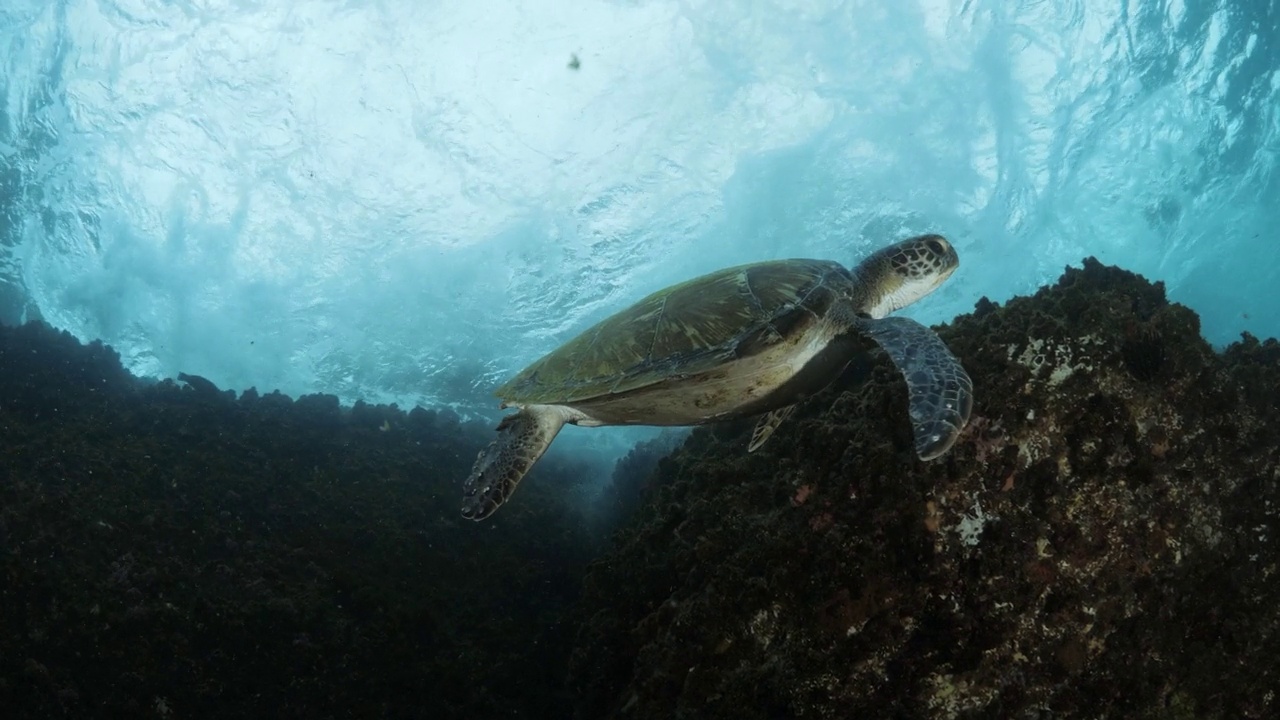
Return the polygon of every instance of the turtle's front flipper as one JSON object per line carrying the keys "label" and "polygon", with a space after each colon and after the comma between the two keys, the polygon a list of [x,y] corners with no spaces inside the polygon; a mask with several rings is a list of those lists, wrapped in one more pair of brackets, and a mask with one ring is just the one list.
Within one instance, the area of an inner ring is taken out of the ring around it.
{"label": "turtle's front flipper", "polygon": [[566,422],[568,416],[559,408],[548,406],[530,406],[503,418],[497,428],[500,436],[480,452],[469,476],[464,483],[462,514],[466,519],[481,520],[490,515],[509,498],[522,478],[542,455]]}
{"label": "turtle's front flipper", "polygon": [[915,449],[921,460],[932,460],[947,452],[967,423],[972,407],[972,383],[960,362],[932,330],[908,318],[895,316],[878,319],[859,319],[857,327],[874,339],[888,353],[905,377],[909,392],[909,412],[913,427]]}
{"label": "turtle's front flipper", "polygon": [[747,452],[753,452],[763,445],[771,436],[778,426],[788,418],[794,410],[794,404],[771,411],[761,418],[753,430],[752,436]]}

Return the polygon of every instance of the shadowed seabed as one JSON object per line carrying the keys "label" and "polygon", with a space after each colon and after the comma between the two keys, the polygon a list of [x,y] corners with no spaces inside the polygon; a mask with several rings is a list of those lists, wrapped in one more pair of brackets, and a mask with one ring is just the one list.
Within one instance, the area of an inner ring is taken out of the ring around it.
{"label": "shadowed seabed", "polygon": [[976,419],[948,456],[930,464],[913,459],[902,377],[881,354],[855,364],[837,384],[803,405],[760,453],[746,454],[751,420],[699,429],[667,458],[668,440],[643,445],[618,464],[611,486],[587,503],[586,467],[547,457],[526,482],[520,501],[483,527],[457,517],[458,482],[492,431],[442,413],[361,405],[342,409],[333,397],[221,392],[201,384],[140,383],[123,371],[114,352],[38,325],[0,329],[0,702],[14,717],[157,716],[637,718],[962,717],[996,716],[1268,717],[1277,712],[1280,645],[1280,344],[1248,337],[1216,354],[1201,338],[1195,313],[1165,300],[1162,286],[1090,260],[1051,287],[1002,307],[986,301],[939,331],[974,379]]}

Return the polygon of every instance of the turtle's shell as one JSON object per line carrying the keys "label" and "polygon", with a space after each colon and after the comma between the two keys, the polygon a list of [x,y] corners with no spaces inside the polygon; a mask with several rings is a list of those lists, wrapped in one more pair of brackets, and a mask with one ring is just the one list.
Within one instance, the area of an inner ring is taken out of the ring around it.
{"label": "turtle's shell", "polygon": [[840,295],[845,294],[853,281],[849,272],[836,262],[820,260],[783,260],[749,264],[722,270],[661,290],[597,324],[534,363],[496,391],[497,396],[509,402],[564,404],[639,390],[664,380],[702,373],[726,362],[756,354],[807,328],[823,316]]}

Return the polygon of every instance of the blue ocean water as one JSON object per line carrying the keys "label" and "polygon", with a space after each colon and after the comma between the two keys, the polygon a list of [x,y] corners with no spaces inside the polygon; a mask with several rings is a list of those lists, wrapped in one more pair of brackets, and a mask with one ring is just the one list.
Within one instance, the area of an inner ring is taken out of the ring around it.
{"label": "blue ocean water", "polygon": [[800,255],[848,261],[903,235],[937,230],[954,240],[964,263],[950,284],[910,313],[925,322],[947,320],[984,296],[999,300],[1031,291],[1089,255],[1166,282],[1170,296],[1201,313],[1205,337],[1221,345],[1245,332],[1280,336],[1280,263],[1274,243],[1280,220],[1280,13],[1275,2],[1005,2],[1001,0],[882,2],[539,1],[454,3],[213,0],[8,0],[0,12],[0,317],[12,322],[39,317],[80,337],[110,343],[139,376],[203,375],[222,387],[329,393],[351,400],[452,407],[464,415],[493,413],[492,387],[585,326],[654,289],[724,265]]}
{"label": "blue ocean water", "polygon": [[[883,363],[848,371],[823,408],[802,408],[763,452],[746,454],[750,422],[716,426],[625,451],[648,430],[571,428],[522,484],[513,504],[482,524],[466,521],[498,475],[492,390],[578,331],[660,287],[727,265],[800,255],[852,263],[887,242],[930,231],[959,248],[960,270],[906,314],[929,324],[1028,293],[1090,256],[1161,281],[1221,347],[1247,333],[1280,336],[1280,0],[0,0],[0,717],[524,717],[524,718],[1075,715],[1267,718],[1277,714],[1277,344],[1241,344],[1210,359],[1159,290],[1090,262],[1045,301],[984,311],[943,334],[979,389],[964,441],[943,462],[916,463],[899,378]],[[1108,311],[1058,323],[1089,297]]]}

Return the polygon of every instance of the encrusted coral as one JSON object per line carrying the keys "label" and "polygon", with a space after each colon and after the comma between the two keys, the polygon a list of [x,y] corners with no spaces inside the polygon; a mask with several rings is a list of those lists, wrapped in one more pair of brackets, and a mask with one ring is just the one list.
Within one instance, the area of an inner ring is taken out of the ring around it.
{"label": "encrusted coral", "polygon": [[[973,423],[948,456],[931,464],[913,458],[901,377],[886,359],[857,364],[837,386],[808,402],[759,454],[740,452],[748,424],[698,430],[674,458],[659,465],[652,500],[588,577],[584,621],[572,673],[581,718],[779,718],[1199,717],[1266,718],[1280,712],[1280,577],[1275,539],[1280,528],[1280,347],[1248,338],[1218,355],[1201,339],[1195,314],[1166,300],[1160,285],[1089,259],[1082,269],[1069,269],[1057,285],[1000,307],[986,300],[940,332],[972,374],[977,398]],[[741,639],[759,636],[761,608],[770,609],[767,647]]]}

